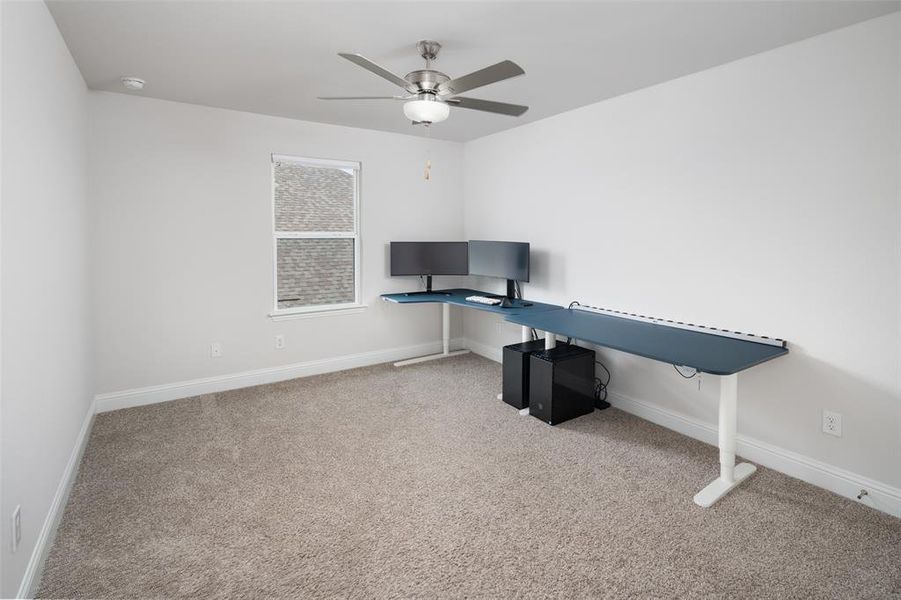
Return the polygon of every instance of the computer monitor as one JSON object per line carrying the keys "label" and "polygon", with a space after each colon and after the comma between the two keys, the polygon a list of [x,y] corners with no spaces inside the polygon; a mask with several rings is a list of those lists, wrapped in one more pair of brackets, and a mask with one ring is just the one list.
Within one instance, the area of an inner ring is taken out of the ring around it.
{"label": "computer monitor", "polygon": [[530,244],[526,242],[509,242],[501,241],[469,240],[469,274],[503,278],[507,279],[507,297],[512,299],[515,295],[515,281],[529,281],[529,266]]}
{"label": "computer monitor", "polygon": [[432,275],[465,275],[469,274],[468,265],[468,242],[397,242],[391,241],[390,246],[390,270],[391,276],[427,276],[427,288],[426,293],[431,293]]}

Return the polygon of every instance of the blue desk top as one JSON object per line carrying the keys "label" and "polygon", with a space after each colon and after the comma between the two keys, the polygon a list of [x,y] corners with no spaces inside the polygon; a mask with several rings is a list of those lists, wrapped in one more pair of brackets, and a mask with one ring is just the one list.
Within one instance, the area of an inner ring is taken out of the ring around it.
{"label": "blue desk top", "polygon": [[788,353],[787,348],[681,329],[660,324],[655,324],[602,314],[561,308],[526,314],[510,314],[506,320],[522,325],[656,360],[677,365],[692,367],[704,372],[717,375],[730,375]]}
{"label": "blue desk top", "polygon": [[[515,315],[532,314],[549,310],[561,309],[556,305],[529,301],[513,300],[514,306],[506,308],[466,301],[466,297],[475,295],[480,296],[491,296],[495,294],[469,289],[447,289],[445,290],[436,290],[431,294],[418,293],[410,295],[404,293],[384,294],[380,297],[387,301],[403,304],[432,303],[443,303],[511,316]],[[523,306],[524,302],[531,306]]]}

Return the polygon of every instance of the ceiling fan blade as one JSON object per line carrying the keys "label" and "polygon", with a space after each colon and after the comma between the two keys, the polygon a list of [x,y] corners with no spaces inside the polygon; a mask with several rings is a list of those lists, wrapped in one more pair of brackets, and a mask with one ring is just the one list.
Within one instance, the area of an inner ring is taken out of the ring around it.
{"label": "ceiling fan blade", "polygon": [[464,97],[457,97],[446,100],[451,106],[507,115],[512,116],[520,116],[528,110],[528,106]]}
{"label": "ceiling fan blade", "polygon": [[440,95],[450,95],[457,94],[524,74],[524,70],[509,59],[496,64],[441,84],[437,87]]}
{"label": "ceiling fan blade", "polygon": [[360,96],[358,97],[317,97],[317,99],[322,100],[405,100],[405,97],[397,96]]}
{"label": "ceiling fan blade", "polygon": [[340,56],[377,75],[401,87],[406,89],[409,84],[406,80],[393,73],[359,54],[343,53],[339,53]]}

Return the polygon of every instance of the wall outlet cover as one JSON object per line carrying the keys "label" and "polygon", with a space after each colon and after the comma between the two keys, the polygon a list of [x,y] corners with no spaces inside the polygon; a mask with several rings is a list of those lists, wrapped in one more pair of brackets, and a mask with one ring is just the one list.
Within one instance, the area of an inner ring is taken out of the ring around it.
{"label": "wall outlet cover", "polygon": [[841,413],[825,410],[824,409],[822,416],[822,430],[824,433],[838,437],[842,437],[842,417]]}
{"label": "wall outlet cover", "polygon": [[222,356],[222,347],[221,343],[217,342],[213,342],[210,346],[210,354],[212,358],[217,358]]}

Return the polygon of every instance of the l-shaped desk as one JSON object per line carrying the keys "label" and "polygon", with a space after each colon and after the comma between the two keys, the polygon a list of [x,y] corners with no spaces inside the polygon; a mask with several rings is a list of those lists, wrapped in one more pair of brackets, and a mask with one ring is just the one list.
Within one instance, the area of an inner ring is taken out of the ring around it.
{"label": "l-shaped desk", "polygon": [[[513,306],[505,308],[499,306],[470,302],[465,299],[470,296],[492,296],[493,294],[470,289],[462,289],[458,288],[428,292],[399,293],[385,294],[381,296],[383,300],[394,303],[405,304],[438,303],[442,304],[442,331],[443,353],[416,358],[394,363],[397,367],[467,353],[468,350],[450,351],[450,313],[449,309],[451,305],[458,306],[500,314],[506,317],[528,315],[562,308],[556,305],[537,302],[518,300],[512,300]],[[523,325],[522,330],[522,341],[529,341],[530,327]]]}
{"label": "l-shaped desk", "polygon": [[735,463],[737,417],[738,373],[789,352],[783,341],[639,316],[600,310],[569,309],[549,304],[516,300],[513,307],[504,308],[465,301],[466,296],[489,294],[467,289],[450,289],[427,294],[384,294],[383,300],[402,304],[415,303],[443,303],[443,354],[395,363],[399,366],[461,353],[449,351],[449,306],[454,305],[502,314],[507,321],[521,325],[523,341],[528,341],[530,329],[545,331],[545,348],[554,348],[558,335],[675,365],[693,368],[700,372],[719,376],[721,381],[718,434],[720,461],[720,476],[695,495],[694,500],[700,506],[709,507],[757,470],[751,463]]}

